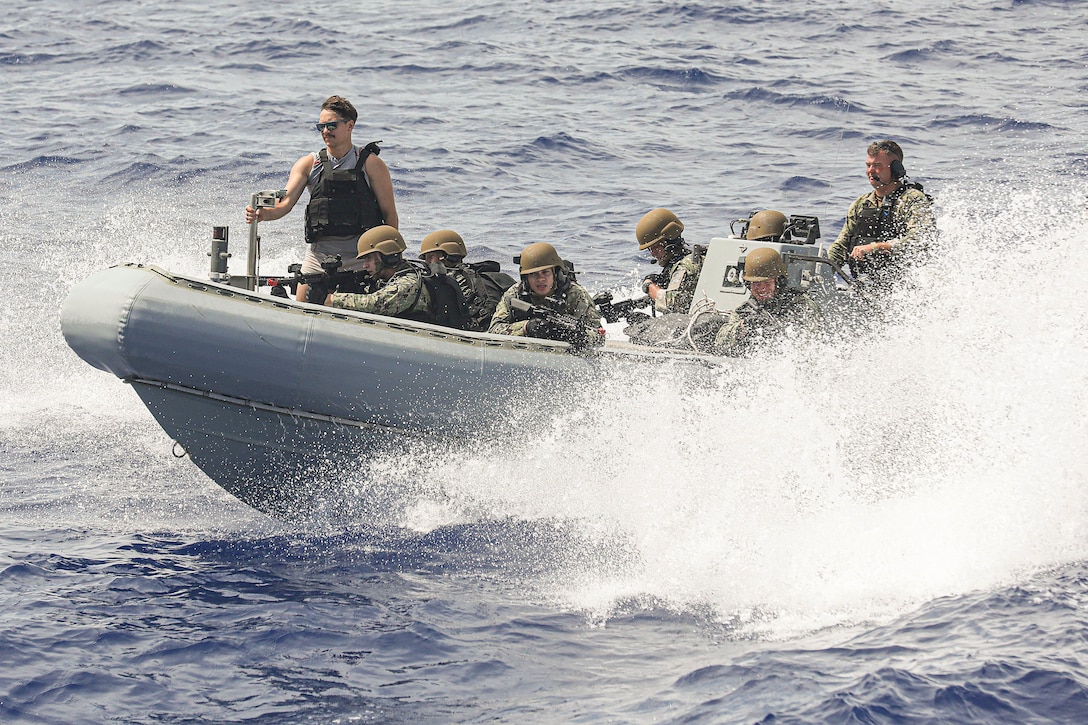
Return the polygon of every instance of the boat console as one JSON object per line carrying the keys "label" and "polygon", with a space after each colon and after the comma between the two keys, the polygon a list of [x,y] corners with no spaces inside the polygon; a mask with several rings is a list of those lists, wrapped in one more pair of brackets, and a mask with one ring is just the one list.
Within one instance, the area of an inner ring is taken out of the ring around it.
{"label": "boat console", "polygon": [[748,219],[735,220],[731,226],[732,235],[728,237],[713,237],[708,244],[698,284],[694,292],[693,307],[706,304],[706,300],[712,301],[719,311],[734,310],[748,299],[749,293],[743,281],[744,264],[748,253],[756,248],[769,247],[780,252],[788,265],[788,286],[804,290],[816,300],[835,292],[838,288],[836,277],[839,271],[826,256],[825,246],[816,242],[821,237],[817,216],[791,216],[785,232],[778,241],[760,241],[744,239]]}

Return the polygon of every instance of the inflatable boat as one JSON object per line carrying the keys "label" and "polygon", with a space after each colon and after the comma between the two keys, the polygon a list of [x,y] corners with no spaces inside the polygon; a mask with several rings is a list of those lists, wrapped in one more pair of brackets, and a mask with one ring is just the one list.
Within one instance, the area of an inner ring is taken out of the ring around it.
{"label": "inflatable boat", "polygon": [[[576,386],[593,384],[624,366],[660,365],[705,370],[730,362],[693,351],[650,348],[615,339],[589,351],[574,351],[564,342],[456,330],[418,322],[323,307],[269,294],[260,287],[252,263],[245,276],[231,277],[215,260],[226,260],[225,245],[213,240],[213,280],[200,279],[141,264],[125,264],[100,271],[73,287],[62,308],[62,330],[67,343],[84,361],[129,383],[175,444],[176,454],[187,455],[205,474],[244,503],[277,517],[306,516],[318,500],[326,500],[345,470],[363,468],[371,457],[416,439],[460,441],[495,435],[494,426],[508,415],[512,390],[545,402]],[[748,297],[741,278],[745,253],[758,246],[772,246],[789,255],[791,283],[817,291],[834,288],[834,271],[820,263],[821,251],[811,238],[755,243],[736,236],[710,240],[695,298],[723,310],[733,309]]]}

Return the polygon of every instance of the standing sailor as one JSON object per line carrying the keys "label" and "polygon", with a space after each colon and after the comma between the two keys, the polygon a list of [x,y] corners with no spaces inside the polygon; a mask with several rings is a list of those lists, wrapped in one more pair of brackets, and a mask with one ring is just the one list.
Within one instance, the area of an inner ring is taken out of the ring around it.
{"label": "standing sailor", "polygon": [[[322,273],[321,262],[328,256],[339,255],[345,261],[341,271],[361,270],[361,264],[355,260],[358,241],[363,231],[379,225],[400,226],[388,167],[378,156],[380,150],[375,142],[360,149],[352,143],[352,134],[358,115],[353,105],[342,96],[330,96],[322,105],[317,126],[326,148],[300,158],[292,167],[287,184],[285,196],[272,207],[255,210],[247,205],[245,212],[246,222],[277,220],[289,213],[307,188],[311,194],[306,208],[305,237],[308,247],[301,271],[305,275]],[[306,285],[298,285],[297,299],[306,300]]]}

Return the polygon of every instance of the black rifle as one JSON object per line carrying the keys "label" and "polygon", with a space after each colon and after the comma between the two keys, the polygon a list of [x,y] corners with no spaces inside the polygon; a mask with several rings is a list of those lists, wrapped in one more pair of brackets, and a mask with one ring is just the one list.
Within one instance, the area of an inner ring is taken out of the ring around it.
{"label": "black rifle", "polygon": [[[286,298],[290,288],[290,296],[294,297],[300,284],[322,288],[327,292],[338,291],[353,292],[364,291],[368,289],[370,278],[363,270],[347,271],[338,271],[343,264],[339,255],[325,257],[321,264],[323,272],[302,274],[300,264],[293,264],[288,267],[289,276],[270,276],[258,278],[258,285],[271,287],[271,295]],[[321,304],[325,300],[321,294]]]}
{"label": "black rifle", "polygon": [[653,300],[647,295],[614,302],[611,292],[601,292],[593,297],[593,301],[597,306],[606,322],[613,323],[627,317],[633,311],[653,304]]}
{"label": "black rifle", "polygon": [[589,331],[582,320],[542,305],[535,305],[515,297],[509,302],[512,308],[542,322],[543,328],[538,336],[567,342],[574,348],[583,348],[589,345],[591,339]]}

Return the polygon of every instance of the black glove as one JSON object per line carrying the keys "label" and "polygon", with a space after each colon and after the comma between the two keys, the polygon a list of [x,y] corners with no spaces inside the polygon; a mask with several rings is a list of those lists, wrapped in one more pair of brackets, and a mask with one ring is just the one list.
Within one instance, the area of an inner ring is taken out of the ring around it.
{"label": "black glove", "polygon": [[535,317],[527,321],[525,328],[526,335],[531,337],[549,339],[557,339],[555,326],[546,319]]}
{"label": "black glove", "polygon": [[331,282],[326,278],[317,278],[308,282],[308,287],[306,293],[306,302],[319,305],[324,305],[326,299],[332,288]]}
{"label": "black glove", "polygon": [[656,284],[659,286],[663,286],[664,279],[660,273],[655,273],[647,276],[642,283],[641,288],[644,294],[648,294],[650,284]]}
{"label": "black glove", "polygon": [[575,347],[579,347],[587,345],[589,341],[589,331],[580,325],[575,329],[562,326],[544,318],[532,318],[527,322],[525,330],[527,336],[566,342]]}

